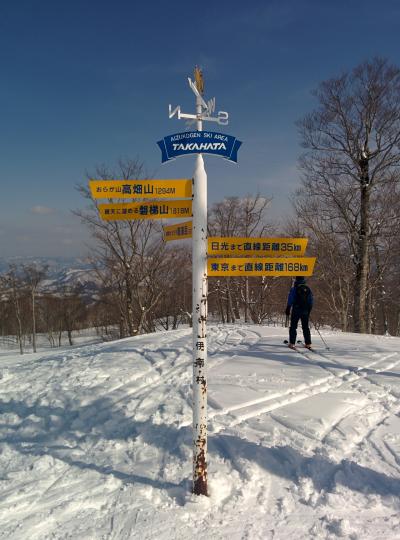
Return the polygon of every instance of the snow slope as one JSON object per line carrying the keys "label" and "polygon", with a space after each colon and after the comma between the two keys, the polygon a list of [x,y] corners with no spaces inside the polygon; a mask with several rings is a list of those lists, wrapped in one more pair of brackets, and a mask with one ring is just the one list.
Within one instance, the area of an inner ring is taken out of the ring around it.
{"label": "snow slope", "polygon": [[314,340],[320,353],[289,351],[282,343],[287,331],[281,328],[233,325],[209,328],[209,498],[191,496],[191,334],[189,329],[136,337],[118,341],[26,355],[2,354],[0,358],[0,538],[9,540],[84,539],[307,539],[313,538],[400,539],[400,339],[323,332],[331,350],[325,350],[317,335]]}

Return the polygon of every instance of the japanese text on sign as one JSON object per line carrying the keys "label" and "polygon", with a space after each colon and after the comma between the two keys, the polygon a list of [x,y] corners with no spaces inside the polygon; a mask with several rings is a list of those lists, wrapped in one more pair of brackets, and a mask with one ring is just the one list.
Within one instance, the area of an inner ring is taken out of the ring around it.
{"label": "japanese text on sign", "polygon": [[168,241],[180,239],[191,238],[192,236],[192,221],[188,221],[175,225],[163,226],[163,233],[164,241]]}
{"label": "japanese text on sign", "polygon": [[304,255],[308,241],[306,238],[245,238],[223,237],[208,238],[208,251],[209,255],[238,255],[281,256],[283,255],[300,256]]}
{"label": "japanese text on sign", "polygon": [[98,206],[100,213],[102,219],[111,221],[112,220],[148,219],[179,218],[192,216],[192,201],[186,201],[179,200],[175,201],[155,202],[131,203],[99,204]]}
{"label": "japanese text on sign", "polygon": [[91,194],[94,199],[111,198],[157,198],[157,199],[174,197],[179,198],[188,198],[192,197],[192,180],[188,179],[182,179],[178,180],[91,180],[89,183]]}
{"label": "japanese text on sign", "polygon": [[302,258],[283,258],[279,259],[273,258],[261,258],[263,259],[253,258],[248,259],[242,258],[208,258],[208,274],[210,277],[215,276],[294,276],[300,274],[304,276],[311,276],[314,268],[316,257],[304,257]]}

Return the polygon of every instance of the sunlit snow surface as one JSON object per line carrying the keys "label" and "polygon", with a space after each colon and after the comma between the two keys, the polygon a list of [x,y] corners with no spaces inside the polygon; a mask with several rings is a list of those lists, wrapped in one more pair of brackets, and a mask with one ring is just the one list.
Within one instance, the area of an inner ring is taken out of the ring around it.
{"label": "sunlit snow surface", "polygon": [[0,354],[0,538],[9,540],[84,539],[275,539],[343,538],[368,540],[400,538],[400,338],[322,332],[331,350],[327,350],[317,334],[313,340],[319,353],[289,351],[282,343],[287,334],[284,328],[232,325],[209,327],[209,498],[191,496],[191,416],[191,331],[187,329],[144,336],[114,342],[19,356],[13,352]]}

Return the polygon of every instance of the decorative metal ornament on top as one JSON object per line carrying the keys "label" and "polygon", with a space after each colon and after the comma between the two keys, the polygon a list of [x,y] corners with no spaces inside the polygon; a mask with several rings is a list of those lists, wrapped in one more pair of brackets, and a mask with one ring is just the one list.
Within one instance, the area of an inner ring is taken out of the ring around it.
{"label": "decorative metal ornament on top", "polygon": [[238,149],[242,143],[235,138],[224,134],[203,130],[203,121],[210,121],[222,125],[227,125],[229,116],[227,112],[221,110],[214,117],[215,97],[207,102],[203,99],[204,81],[201,70],[196,67],[194,73],[195,82],[188,78],[189,85],[196,98],[196,114],[182,113],[179,105],[173,109],[169,104],[169,118],[185,119],[196,123],[196,131],[178,133],[165,137],[157,143],[162,151],[162,163],[183,155],[196,154],[195,170],[193,179],[192,262],[192,276],[193,298],[192,302],[193,342],[193,493],[199,495],[208,495],[207,474],[207,342],[206,336],[208,283],[207,282],[207,178],[202,153],[218,155],[236,163]]}

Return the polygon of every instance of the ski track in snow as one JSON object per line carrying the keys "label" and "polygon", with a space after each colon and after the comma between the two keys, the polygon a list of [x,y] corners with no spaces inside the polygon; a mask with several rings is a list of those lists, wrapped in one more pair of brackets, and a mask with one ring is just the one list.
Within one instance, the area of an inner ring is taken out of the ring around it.
{"label": "ski track in snow", "polygon": [[400,339],[323,332],[332,349],[290,351],[282,345],[286,329],[245,325],[221,325],[209,327],[209,498],[190,495],[192,449],[191,370],[191,331],[187,329],[165,332],[112,342],[25,355],[0,355],[0,539],[171,539],[307,539],[311,538],[400,539]]}

